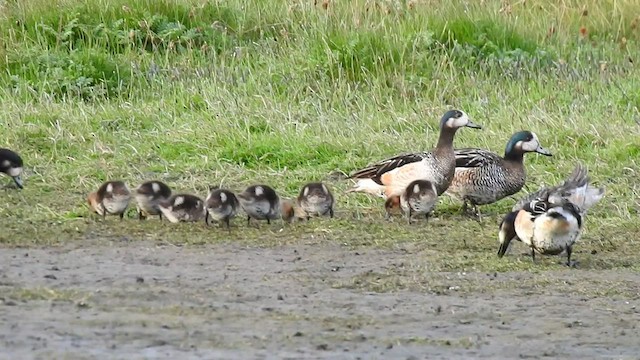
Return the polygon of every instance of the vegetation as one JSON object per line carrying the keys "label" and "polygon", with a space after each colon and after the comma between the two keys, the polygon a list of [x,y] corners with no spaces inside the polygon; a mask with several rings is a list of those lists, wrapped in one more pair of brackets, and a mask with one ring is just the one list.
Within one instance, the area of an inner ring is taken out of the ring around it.
{"label": "vegetation", "polygon": [[[606,198],[590,213],[582,245],[575,247],[581,260],[591,261],[593,268],[627,266],[640,245],[634,235],[639,233],[640,113],[638,54],[640,7],[636,2],[570,1],[416,1],[208,0],[96,0],[32,1],[0,0],[0,124],[3,130],[0,145],[19,151],[27,163],[26,188],[20,192],[5,187],[0,212],[0,242],[20,245],[51,244],[94,236],[134,236],[183,242],[240,241],[283,243],[316,234],[353,245],[403,246],[427,241],[443,258],[438,261],[442,269],[513,267],[518,257],[497,260],[497,223],[514,202],[507,199],[482,209],[486,217],[482,225],[458,215],[459,204],[445,197],[438,208],[440,220],[408,227],[403,221],[383,222],[381,201],[362,195],[343,195],[351,182],[336,179],[335,172],[347,172],[399,152],[429,149],[436,143],[438,118],[449,108],[461,108],[485,128],[481,131],[460,130],[455,146],[475,146],[501,152],[513,131],[531,129],[554,154],[553,158],[526,156],[530,190],[561,181],[579,161],[587,165],[593,180],[607,188]],[[161,179],[176,189],[205,196],[208,184],[219,184],[239,191],[251,183],[266,182],[291,198],[306,181],[325,180],[338,196],[338,221],[322,220],[278,233],[279,227],[247,230],[239,219],[232,234],[196,225],[159,225],[155,219],[142,224],[129,219],[121,227],[115,218],[104,223],[89,214],[84,197],[106,179],[125,179],[131,187],[146,179]],[[257,237],[266,230],[272,237]],[[600,253],[592,261],[591,249]]]}

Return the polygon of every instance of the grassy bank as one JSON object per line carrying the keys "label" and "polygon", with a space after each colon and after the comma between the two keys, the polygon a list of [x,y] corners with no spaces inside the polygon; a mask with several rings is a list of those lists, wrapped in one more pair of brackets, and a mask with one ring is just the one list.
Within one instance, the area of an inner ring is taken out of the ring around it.
{"label": "grassy bank", "polygon": [[145,179],[160,178],[177,190],[206,194],[207,184],[221,184],[238,191],[255,182],[271,183],[284,196],[293,196],[305,181],[325,180],[338,195],[338,220],[278,232],[275,226],[266,240],[257,231],[240,229],[230,236],[232,240],[284,242],[317,235],[357,245],[415,243],[427,236],[435,248],[460,250],[460,266],[495,266],[496,224],[512,203],[511,199],[483,208],[488,216],[482,226],[457,215],[459,204],[443,198],[439,224],[407,228],[403,222],[382,223],[382,203],[362,195],[342,195],[351,183],[331,177],[332,172],[347,172],[398,152],[429,149],[436,141],[438,119],[450,107],[466,110],[484,131],[459,131],[455,145],[488,148],[501,153],[511,133],[525,128],[536,132],[555,157],[526,156],[530,190],[562,180],[579,160],[588,166],[592,179],[608,188],[606,197],[589,215],[584,252],[595,250],[606,257],[592,264],[629,266],[631,259],[616,261],[618,252],[637,253],[639,200],[640,100],[637,68],[640,6],[631,2],[567,1],[555,6],[546,1],[508,2],[424,1],[208,1],[84,1],[72,0],[53,2],[37,1],[0,1],[0,124],[3,129],[0,145],[18,150],[27,162],[26,188],[21,192],[5,188],[0,209],[1,243],[44,244],[85,237],[89,234],[126,235],[197,242],[228,238],[226,233],[185,226],[129,223],[124,227],[100,223],[89,215],[83,198],[104,180],[122,178],[133,186]]}

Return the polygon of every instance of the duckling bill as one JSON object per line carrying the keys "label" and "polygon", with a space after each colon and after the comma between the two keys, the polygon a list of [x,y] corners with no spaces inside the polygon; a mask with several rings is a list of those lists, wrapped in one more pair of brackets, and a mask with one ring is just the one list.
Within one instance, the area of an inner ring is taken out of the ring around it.
{"label": "duckling bill", "polygon": [[329,215],[332,219],[334,215],[334,199],[333,195],[327,186],[319,181],[315,183],[309,183],[303,186],[296,200],[297,205],[307,220],[311,218],[311,216],[322,216]]}
{"label": "duckling bill", "polygon": [[131,198],[131,192],[123,181],[107,181],[100,186],[97,191],[90,193],[87,198],[90,208],[96,213],[104,218],[108,215],[118,215],[122,221],[123,218]]}
{"label": "duckling bill", "polygon": [[172,223],[185,222],[196,222],[201,220],[205,217],[204,201],[199,197],[195,195],[180,193],[182,194],[176,194],[172,196],[167,200],[161,202],[158,206],[164,217]]}
{"label": "duckling bill", "polygon": [[137,206],[138,216],[140,220],[144,220],[149,216],[153,216],[157,215],[162,221],[162,213],[158,205],[170,198],[172,191],[168,185],[160,181],[155,180],[153,181],[146,181],[138,186],[135,191],[135,198],[137,202]]}
{"label": "duckling bill", "polygon": [[215,186],[209,186],[210,191],[205,201],[206,214],[205,215],[205,222],[208,226],[211,220],[225,223],[227,228],[230,229],[230,220],[238,214],[239,202],[235,194],[231,191],[219,188]]}
{"label": "duckling bill", "polygon": [[22,178],[23,166],[23,161],[19,154],[9,149],[4,148],[0,148],[0,172],[4,173],[11,177],[18,188],[23,189],[24,185]]}

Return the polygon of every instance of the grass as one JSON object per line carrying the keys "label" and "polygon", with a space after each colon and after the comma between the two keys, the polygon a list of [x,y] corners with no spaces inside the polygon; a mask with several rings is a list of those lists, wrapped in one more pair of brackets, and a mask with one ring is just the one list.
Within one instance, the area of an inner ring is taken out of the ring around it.
{"label": "grass", "polygon": [[[512,132],[531,129],[554,154],[553,158],[527,155],[528,191],[561,181],[579,161],[587,165],[594,182],[607,188],[606,198],[589,214],[587,229],[577,254],[587,268],[597,269],[635,266],[639,210],[640,99],[637,94],[640,5],[633,2],[565,1],[555,5],[545,1],[512,2],[420,1],[253,1],[143,0],[89,1],[69,0],[58,2],[0,0],[0,124],[3,129],[0,145],[19,151],[26,163],[26,188],[19,192],[6,186],[0,208],[0,242],[8,246],[52,245],[95,237],[140,238],[196,244],[219,241],[242,241],[255,245],[287,244],[315,236],[356,246],[431,246],[436,270],[536,268],[518,256],[497,260],[497,223],[513,202],[507,199],[483,208],[486,218],[482,226],[457,214],[460,205],[444,197],[438,209],[440,220],[408,227],[402,222],[384,223],[381,202],[363,195],[345,196],[349,181],[334,179],[333,172],[348,172],[398,152],[430,149],[436,142],[438,118],[449,108],[461,108],[485,128],[481,131],[460,130],[454,145],[487,148],[501,153]],[[106,179],[125,179],[130,186],[152,178],[163,180],[175,189],[205,196],[208,184],[219,184],[238,191],[255,182],[271,183],[283,196],[292,197],[306,181],[324,180],[338,196],[338,219],[285,228],[243,229],[241,219],[232,234],[196,225],[159,225],[155,219],[141,225],[130,216],[122,226],[113,218],[104,223],[89,214],[84,197]],[[552,260],[541,263],[540,269],[559,266]]]}

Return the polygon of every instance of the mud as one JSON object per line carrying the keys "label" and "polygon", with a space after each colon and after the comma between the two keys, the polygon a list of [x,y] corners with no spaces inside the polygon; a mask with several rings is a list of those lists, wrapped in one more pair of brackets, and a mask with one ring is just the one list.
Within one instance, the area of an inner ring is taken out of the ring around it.
{"label": "mud", "polygon": [[91,359],[96,358],[129,359],[157,358],[206,359],[369,359],[540,358],[544,357],[634,359],[640,355],[638,291],[639,274],[629,271],[567,269],[561,266],[552,272],[462,273],[429,272],[430,254],[408,250],[355,249],[328,242],[322,242],[264,248],[225,244],[179,247],[160,243],[106,240],[45,248],[0,248],[0,359]]}

